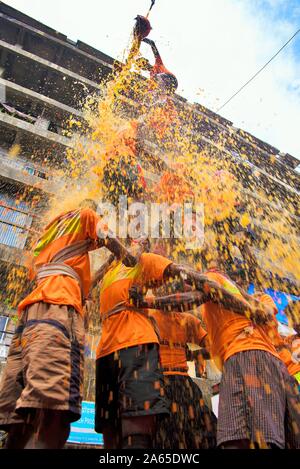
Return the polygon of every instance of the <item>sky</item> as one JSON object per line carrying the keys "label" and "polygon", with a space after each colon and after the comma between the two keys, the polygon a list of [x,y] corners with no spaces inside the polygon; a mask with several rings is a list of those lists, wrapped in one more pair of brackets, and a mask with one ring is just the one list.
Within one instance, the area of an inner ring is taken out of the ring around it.
{"label": "sky", "polygon": [[[215,111],[277,52],[280,47],[300,28],[300,0],[157,0],[149,18],[153,28],[149,37],[155,40],[166,67],[177,76],[179,83],[178,92],[191,102],[198,102]],[[246,130],[284,152],[288,152],[300,159],[300,33],[264,71],[219,113],[236,126]],[[50,0],[4,0],[10,5],[64,34],[74,41],[78,39],[115,58],[122,59],[130,38],[135,16],[139,14],[145,15],[150,5],[150,0]],[[151,57],[144,43],[141,51],[147,58]]]}

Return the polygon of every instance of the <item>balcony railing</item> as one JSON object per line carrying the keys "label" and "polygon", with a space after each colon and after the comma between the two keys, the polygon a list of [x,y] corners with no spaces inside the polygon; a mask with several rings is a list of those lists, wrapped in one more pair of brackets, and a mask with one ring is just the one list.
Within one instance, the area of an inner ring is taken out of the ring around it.
{"label": "balcony railing", "polygon": [[48,173],[43,169],[37,165],[17,157],[10,157],[4,149],[0,149],[0,156],[2,161],[8,166],[12,168],[18,169],[32,176],[35,176],[45,180],[53,179],[51,174]]}

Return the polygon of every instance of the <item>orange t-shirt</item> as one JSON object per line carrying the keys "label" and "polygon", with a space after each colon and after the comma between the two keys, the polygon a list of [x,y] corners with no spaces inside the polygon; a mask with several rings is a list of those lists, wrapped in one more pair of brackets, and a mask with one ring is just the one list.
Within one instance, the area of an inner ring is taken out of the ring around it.
{"label": "orange t-shirt", "polygon": [[165,269],[173,262],[168,259],[152,253],[145,253],[141,255],[139,263],[134,267],[127,267],[120,263],[110,269],[103,278],[100,291],[100,316],[105,314],[114,308],[120,303],[124,302],[124,310],[104,320],[102,327],[102,332],[101,339],[97,348],[97,358],[103,357],[123,348],[150,343],[158,343],[158,339],[150,320],[137,312],[126,310],[126,304],[129,298],[129,290],[133,284],[141,286],[147,286],[152,282],[158,284],[162,282]]}
{"label": "orange t-shirt", "polygon": [[[61,214],[46,227],[43,234],[35,246],[33,254],[34,268],[41,267],[44,263],[49,263],[56,253],[63,248],[70,245],[75,242],[82,240],[90,239],[95,241],[90,250],[97,249],[96,239],[98,239],[97,232],[97,225],[101,221],[93,210],[88,209],[80,209]],[[73,306],[80,314],[83,314],[80,286],[76,280],[70,277],[63,275],[54,275],[40,281],[38,285],[19,305],[18,309],[19,313],[27,306],[34,303],[42,301],[48,303]],[[85,296],[87,296],[90,288],[90,263],[88,253],[65,260],[64,263],[72,267],[77,273],[81,279]]]}
{"label": "orange t-shirt", "polygon": [[175,312],[167,313],[157,310],[150,310],[149,314],[154,318],[158,327],[160,335],[160,357],[163,373],[167,375],[188,375],[188,369],[186,351],[186,345],[188,342],[200,345],[203,339],[207,336],[207,332],[203,328],[199,319],[189,313],[179,313]]}
{"label": "orange t-shirt", "polygon": [[[246,317],[228,310],[217,304],[210,302],[204,304],[201,308],[203,315],[203,319],[206,325],[210,342],[211,354],[217,366],[221,370],[225,361],[231,356],[239,352],[250,350],[260,350],[268,352],[278,358],[279,356],[267,333],[261,330]],[[242,295],[236,286],[223,273],[216,271],[209,271],[205,274],[208,278],[214,281],[237,297],[243,299]]]}
{"label": "orange t-shirt", "polygon": [[[280,335],[277,328],[277,319],[276,324],[272,324],[264,326],[259,326],[264,328],[268,334],[271,340],[275,347],[279,349],[278,351],[280,359],[284,362],[287,368],[290,375],[294,375],[300,372],[300,364],[292,362],[292,353],[288,348],[284,340]],[[273,308],[274,316],[277,312],[278,311],[275,303],[270,295],[264,293],[256,295],[256,296],[260,301],[269,306]]]}

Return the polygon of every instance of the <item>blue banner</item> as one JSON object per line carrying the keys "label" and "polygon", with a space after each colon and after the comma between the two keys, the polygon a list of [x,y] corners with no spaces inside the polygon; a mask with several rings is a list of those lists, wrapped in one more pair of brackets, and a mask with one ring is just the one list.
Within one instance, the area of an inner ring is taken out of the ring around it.
{"label": "blue banner", "polygon": [[71,431],[68,439],[68,443],[84,444],[95,445],[99,445],[103,446],[103,438],[102,434],[96,433],[94,429],[95,413],[95,406],[94,402],[82,401],[82,414],[80,420],[71,424]]}

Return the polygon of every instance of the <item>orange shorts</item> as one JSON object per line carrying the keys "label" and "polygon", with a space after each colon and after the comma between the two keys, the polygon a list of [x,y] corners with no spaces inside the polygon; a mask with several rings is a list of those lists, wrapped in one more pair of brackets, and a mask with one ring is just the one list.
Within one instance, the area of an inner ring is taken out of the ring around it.
{"label": "orange shorts", "polygon": [[43,409],[59,411],[64,411],[69,422],[80,419],[83,388],[84,332],[83,317],[72,307],[64,305],[57,305],[40,302],[31,305],[23,311],[9,350],[7,362],[0,385],[0,428],[8,430],[10,424],[26,422],[36,409]]}

